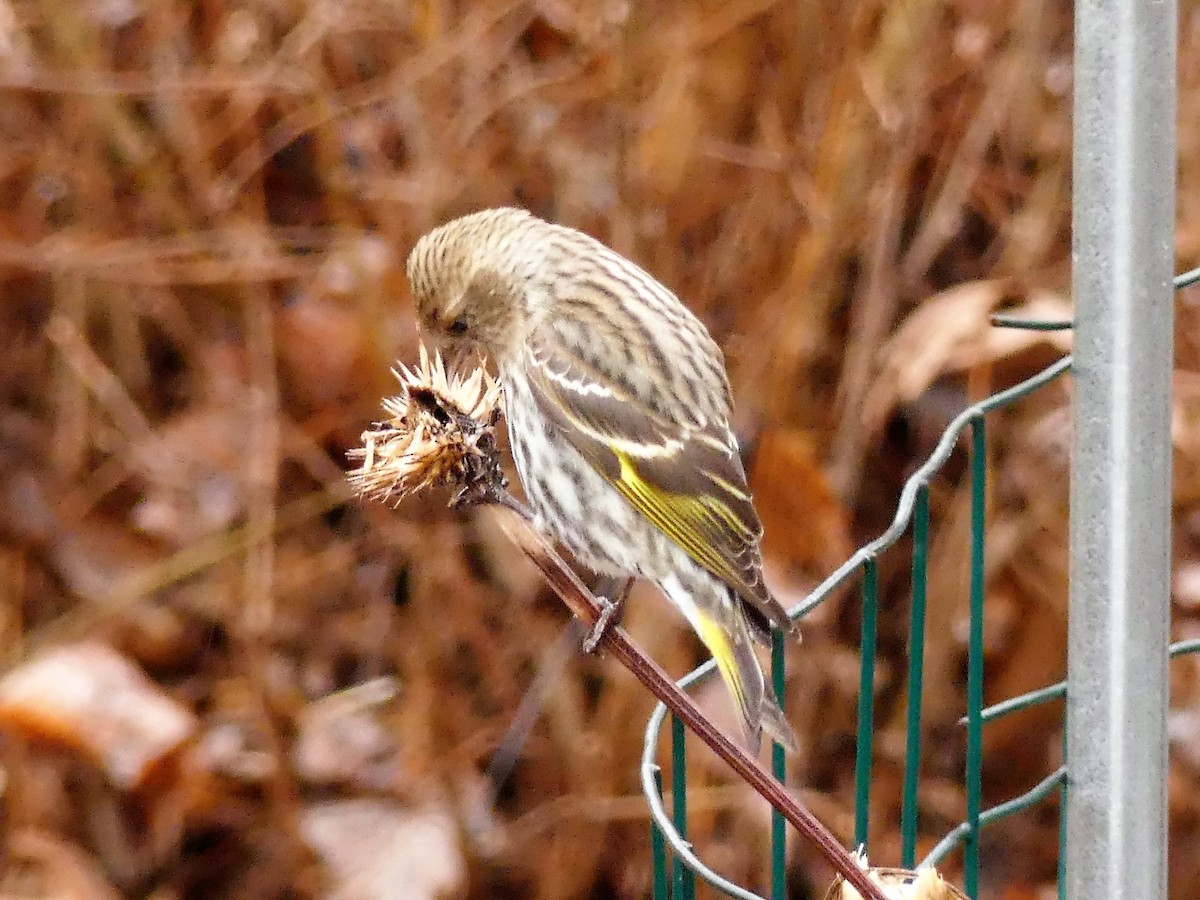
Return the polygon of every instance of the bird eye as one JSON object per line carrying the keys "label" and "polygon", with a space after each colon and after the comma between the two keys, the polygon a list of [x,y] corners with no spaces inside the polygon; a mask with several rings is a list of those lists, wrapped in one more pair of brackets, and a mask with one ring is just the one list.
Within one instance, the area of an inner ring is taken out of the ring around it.
{"label": "bird eye", "polygon": [[463,318],[458,318],[449,324],[446,329],[449,334],[453,336],[462,336],[468,331],[468,322]]}

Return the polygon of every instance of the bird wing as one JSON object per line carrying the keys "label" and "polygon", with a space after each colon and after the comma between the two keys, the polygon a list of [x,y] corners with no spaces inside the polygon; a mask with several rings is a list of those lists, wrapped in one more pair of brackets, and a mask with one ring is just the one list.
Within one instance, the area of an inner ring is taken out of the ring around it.
{"label": "bird wing", "polygon": [[546,320],[534,330],[527,344],[527,374],[538,406],[582,456],[645,517],[687,553],[692,560],[725,583],[766,618],[788,631],[792,626],[780,604],[768,593],[762,579],[759,543],[763,530],[751,500],[734,436],[727,423],[728,387],[721,367],[719,383],[697,397],[694,383],[687,397],[673,395],[680,362],[669,372],[655,370],[655,359],[642,358],[623,342],[626,337],[565,313]]}

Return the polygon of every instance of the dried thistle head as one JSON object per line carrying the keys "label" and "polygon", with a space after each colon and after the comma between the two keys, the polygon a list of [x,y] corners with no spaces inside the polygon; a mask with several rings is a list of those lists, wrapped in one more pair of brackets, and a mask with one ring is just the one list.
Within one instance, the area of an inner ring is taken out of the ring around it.
{"label": "dried thistle head", "polygon": [[439,352],[432,357],[421,344],[419,364],[412,368],[401,365],[395,373],[402,393],[383,402],[387,418],[362,434],[363,447],[349,451],[350,458],[361,460],[360,466],[347,474],[358,494],[396,503],[419,490],[442,485],[457,485],[466,490],[504,483],[493,433],[500,414],[502,395],[499,383],[480,367],[467,376],[448,371]]}
{"label": "dried thistle head", "polygon": [[[918,870],[871,867],[863,850],[859,848],[854,855],[857,864],[890,900],[963,900],[964,896],[958,889],[941,878],[940,874],[932,867],[924,867]],[[826,894],[826,900],[863,900],[858,891],[839,876]]]}

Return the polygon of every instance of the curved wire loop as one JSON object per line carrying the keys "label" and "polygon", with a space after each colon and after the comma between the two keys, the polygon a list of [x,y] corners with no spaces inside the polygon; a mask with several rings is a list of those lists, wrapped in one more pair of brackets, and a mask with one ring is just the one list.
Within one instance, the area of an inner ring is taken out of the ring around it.
{"label": "curved wire loop", "polygon": [[[910,524],[918,491],[927,485],[950,458],[963,432],[977,419],[992,411],[1011,404],[1064,374],[1072,365],[1068,355],[1030,378],[964,409],[947,427],[934,451],[926,461],[905,483],[892,524],[883,534],[862,547],[825,580],[803,601],[788,611],[791,620],[797,620],[813,611],[856,574],[861,568],[899,540]],[[735,884],[709,868],[696,856],[690,844],[679,833],[666,809],[655,780],[655,773],[659,771],[656,756],[661,730],[668,712],[661,702],[652,713],[645,732],[641,768],[641,783],[654,821],[677,858],[698,877],[712,886],[742,900],[761,900],[760,896]],[[679,680],[680,689],[686,689],[711,676],[715,670],[715,663],[710,660]]]}
{"label": "curved wire loop", "polygon": [[[951,456],[963,432],[977,420],[1024,397],[1069,371],[1073,358],[1067,355],[1028,379],[964,409],[943,432],[940,441],[924,464],[907,480],[901,492],[892,525],[875,539],[861,547],[801,602],[787,612],[794,622],[813,611],[868,564],[899,540],[912,523],[917,497]],[[667,709],[661,702],[654,710],[646,726],[641,764],[641,782],[653,822],[682,865],[708,884],[740,900],[759,900],[763,898],[716,873],[701,861],[676,828],[664,804],[656,755]],[[1022,811],[1046,798],[1064,783],[1068,774],[1064,765],[1025,793],[981,813],[979,828]],[[1066,695],[1066,682],[1060,682],[982,709],[981,720],[985,724],[1011,713]],[[971,826],[965,821],[946,835],[922,861],[921,866],[934,865],[970,836]],[[991,318],[994,326],[1042,331],[1071,329],[1073,322],[1026,320],[998,313]],[[678,681],[681,690],[691,687],[715,673],[715,664],[711,659]],[[1200,266],[1176,276],[1171,284],[1176,291],[1200,283]],[[1170,656],[1200,652],[1200,639],[1171,644]]]}

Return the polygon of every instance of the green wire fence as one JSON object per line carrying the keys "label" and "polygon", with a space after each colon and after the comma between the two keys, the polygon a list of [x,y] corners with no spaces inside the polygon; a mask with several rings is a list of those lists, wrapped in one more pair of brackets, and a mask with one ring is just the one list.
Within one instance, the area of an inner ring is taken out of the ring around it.
{"label": "green wire fence", "polygon": [[[919,764],[921,755],[921,711],[930,515],[929,483],[950,458],[962,435],[969,430],[971,525],[966,709],[965,820],[942,839],[918,865],[936,865],[962,845],[964,892],[971,898],[978,897],[980,829],[1018,813],[1060,792],[1060,822],[1065,822],[1069,772],[1066,763],[1024,794],[986,810],[982,809],[982,726],[1010,713],[1066,696],[1066,681],[983,708],[983,642],[986,476],[986,417],[1060,377],[1072,366],[1067,356],[1028,379],[967,408],[948,426],[931,456],[905,483],[891,527],[876,539],[862,547],[788,614],[795,621],[813,610],[861,572],[862,619],[860,681],[855,769],[855,844],[866,846],[869,826],[878,598],[878,557],[911,529],[913,545],[905,752],[901,810],[901,867],[917,866]],[[641,768],[642,785],[652,816],[653,897],[657,900],[692,900],[698,879],[734,898],[762,900],[761,896],[719,875],[700,860],[687,840],[686,761],[683,723],[673,718],[671,730],[672,813],[665,810],[657,751],[667,709],[661,704],[654,711],[646,729]],[[771,828],[770,899],[786,898],[785,824],[781,813],[774,811]],[[781,702],[784,696],[783,638],[776,632],[772,647],[772,679]],[[996,315],[994,325],[1044,330],[1072,327],[1070,322],[1029,322]],[[678,682],[684,689],[711,675],[716,667],[710,660]],[[773,774],[783,782],[785,775],[784,750],[776,744],[772,751]],[[1200,639],[1172,644],[1171,657],[1200,651]],[[1200,281],[1200,267],[1173,279],[1178,290]],[[1059,896],[1063,895],[1062,859],[1065,830],[1060,826]]]}

